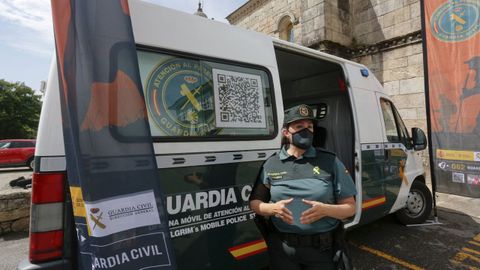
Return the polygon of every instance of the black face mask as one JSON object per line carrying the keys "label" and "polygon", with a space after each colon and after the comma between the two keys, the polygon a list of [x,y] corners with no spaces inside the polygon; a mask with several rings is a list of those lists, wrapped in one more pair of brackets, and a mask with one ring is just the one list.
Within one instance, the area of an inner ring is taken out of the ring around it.
{"label": "black face mask", "polygon": [[305,128],[295,133],[292,133],[292,144],[297,147],[301,149],[305,150],[311,147],[313,142],[313,132],[308,129],[309,128]]}

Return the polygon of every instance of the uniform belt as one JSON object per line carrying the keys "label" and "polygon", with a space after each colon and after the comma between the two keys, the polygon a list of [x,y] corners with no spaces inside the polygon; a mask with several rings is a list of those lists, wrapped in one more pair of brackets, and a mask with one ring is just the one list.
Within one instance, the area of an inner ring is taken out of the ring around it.
{"label": "uniform belt", "polygon": [[332,248],[333,242],[332,232],[320,233],[319,234],[305,235],[289,233],[285,233],[277,231],[277,234],[281,240],[291,247],[311,247],[324,250]]}

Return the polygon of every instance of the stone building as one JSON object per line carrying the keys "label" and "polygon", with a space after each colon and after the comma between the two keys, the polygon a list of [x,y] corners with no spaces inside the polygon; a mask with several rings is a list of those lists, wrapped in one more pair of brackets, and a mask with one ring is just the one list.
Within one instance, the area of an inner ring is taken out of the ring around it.
{"label": "stone building", "polygon": [[420,4],[419,0],[250,0],[229,15],[227,19],[231,24],[260,32],[358,62],[367,65],[384,86],[386,91],[393,99],[408,128],[419,127],[426,131],[426,121],[424,87],[423,61],[421,31]]}

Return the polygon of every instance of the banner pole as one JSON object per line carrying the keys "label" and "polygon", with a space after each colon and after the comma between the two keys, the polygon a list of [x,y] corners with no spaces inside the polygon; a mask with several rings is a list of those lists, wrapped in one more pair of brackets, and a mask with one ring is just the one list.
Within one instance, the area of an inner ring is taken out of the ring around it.
{"label": "banner pole", "polygon": [[424,76],[425,105],[426,111],[427,133],[428,141],[428,145],[430,169],[430,173],[432,189],[433,208],[434,214],[434,223],[438,223],[438,217],[436,199],[436,192],[437,184],[434,169],[433,149],[432,140],[430,106],[429,84],[428,69],[427,43],[426,31],[426,27],[425,6],[425,0],[420,0],[421,16],[421,23],[422,45],[423,56]]}

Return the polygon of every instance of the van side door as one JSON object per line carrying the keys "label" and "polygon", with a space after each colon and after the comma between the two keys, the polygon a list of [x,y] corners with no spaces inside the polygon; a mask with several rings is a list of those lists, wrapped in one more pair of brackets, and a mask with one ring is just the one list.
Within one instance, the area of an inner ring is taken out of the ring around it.
{"label": "van side door", "polygon": [[386,209],[389,213],[391,208],[397,199],[402,184],[406,186],[409,185],[407,176],[405,170],[409,153],[413,151],[413,149],[407,130],[400,116],[392,102],[387,98],[383,96],[379,96],[379,100],[381,112],[382,112],[384,129],[383,127],[384,139],[383,148],[385,160],[384,172],[386,205]]}

